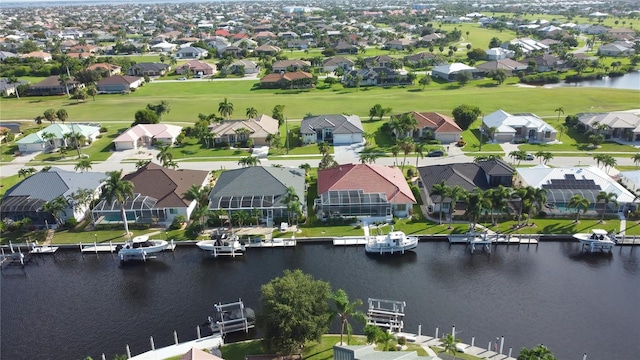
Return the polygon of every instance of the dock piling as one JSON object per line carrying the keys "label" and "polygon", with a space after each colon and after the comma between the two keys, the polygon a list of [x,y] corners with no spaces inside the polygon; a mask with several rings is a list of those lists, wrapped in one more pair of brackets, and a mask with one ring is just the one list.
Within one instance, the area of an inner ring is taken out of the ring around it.
{"label": "dock piling", "polygon": [[151,350],[155,350],[155,346],[153,336],[150,336],[150,338]]}
{"label": "dock piling", "polygon": [[454,339],[455,339],[455,323],[452,327],[452,329],[451,334]]}
{"label": "dock piling", "polygon": [[439,329],[440,328],[436,327],[435,334],[435,338],[438,338]]}
{"label": "dock piling", "polygon": [[487,347],[487,351],[491,351],[491,342],[490,340]]}
{"label": "dock piling", "polygon": [[131,357],[131,353],[129,345],[127,343],[126,348],[127,359],[130,359]]}
{"label": "dock piling", "polygon": [[504,336],[501,336],[500,342],[499,353],[501,354],[503,353],[504,341]]}
{"label": "dock piling", "polygon": [[418,336],[421,336],[422,325],[420,323],[418,326]]}
{"label": "dock piling", "polygon": [[473,348],[475,341],[475,337],[472,337],[471,340],[471,345]]}
{"label": "dock piling", "polygon": [[582,360],[587,360],[587,355],[588,354],[584,353],[583,358]]}
{"label": "dock piling", "polygon": [[113,253],[113,247],[111,239],[109,242],[110,249],[110,253]]}
{"label": "dock piling", "polygon": [[102,353],[101,358],[102,360],[106,360],[106,357],[104,353]]}
{"label": "dock piling", "polygon": [[174,340],[176,345],[178,345],[179,344],[178,339],[177,333],[174,329]]}
{"label": "dock piling", "polygon": [[512,355],[512,347],[510,347],[509,350],[508,357],[510,358]]}
{"label": "dock piling", "polygon": [[197,329],[196,327],[197,333],[197,338],[200,339],[201,337],[201,332],[200,325],[197,325]]}

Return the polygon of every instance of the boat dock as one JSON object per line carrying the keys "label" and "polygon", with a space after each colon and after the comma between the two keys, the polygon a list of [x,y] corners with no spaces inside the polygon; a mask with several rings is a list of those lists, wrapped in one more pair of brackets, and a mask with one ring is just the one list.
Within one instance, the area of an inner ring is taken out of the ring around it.
{"label": "boat dock", "polygon": [[279,238],[275,238],[269,241],[249,242],[245,243],[245,248],[276,248],[291,247],[295,247],[297,243],[294,235],[289,239]]}
{"label": "boat dock", "polygon": [[[113,253],[117,252],[118,245],[122,245],[125,243],[112,243],[110,240],[108,244],[104,243],[99,243],[95,242],[92,244],[88,244],[78,243],[81,253]],[[164,251],[175,251],[176,245],[172,238]]]}
{"label": "boat dock", "polygon": [[334,237],[333,240],[333,245],[336,246],[355,246],[366,245],[367,243],[367,239],[366,237],[356,236],[351,237],[345,236],[347,237]]}
{"label": "boat dock", "polygon": [[[487,234],[486,239],[490,242],[496,244],[507,244],[505,245],[514,244],[533,244],[538,245],[540,236],[538,235],[516,235],[500,234],[494,233],[492,234]],[[448,238],[450,243],[455,244],[459,243],[462,244],[467,244],[467,234],[451,234]],[[482,232],[477,234],[481,236]]]}
{"label": "boat dock", "polygon": [[392,332],[402,332],[404,325],[403,319],[405,315],[404,311],[406,304],[404,301],[399,301],[368,298],[367,325],[372,325],[387,329]]}
{"label": "boat dock", "polygon": [[129,346],[126,347],[128,358],[132,360],[152,360],[172,358],[183,355],[190,351],[193,347],[202,350],[207,349],[218,348],[224,344],[223,337],[219,334],[217,334],[182,343],[178,343],[175,331],[174,333],[175,344],[163,348],[155,349],[155,348],[152,336],[150,339],[152,349],[141,354],[131,357]]}

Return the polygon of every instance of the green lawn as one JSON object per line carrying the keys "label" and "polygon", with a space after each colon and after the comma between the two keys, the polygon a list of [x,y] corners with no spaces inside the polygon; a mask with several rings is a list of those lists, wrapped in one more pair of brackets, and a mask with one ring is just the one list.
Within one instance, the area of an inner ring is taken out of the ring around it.
{"label": "green lawn", "polygon": [[22,180],[23,179],[17,176],[19,175],[11,175],[13,176],[4,177],[0,178],[0,198],[2,198],[6,192],[8,190]]}
{"label": "green lawn", "polygon": [[1,145],[0,146],[0,163],[4,163],[13,161],[14,159],[14,154],[18,149],[17,145],[14,143],[7,144],[5,143]]}
{"label": "green lawn", "polygon": [[169,151],[174,157],[176,159],[186,158],[219,157],[243,157],[250,156],[251,152],[246,149],[234,148],[235,149],[215,148],[207,148],[198,141],[198,139],[186,137],[183,144],[172,147]]}
{"label": "green lawn", "polygon": [[[482,123],[482,119],[478,118],[470,125],[468,129],[463,131],[462,136],[466,144],[463,148],[463,151],[468,152],[480,152],[480,137],[481,135],[479,129]],[[502,148],[499,144],[487,143],[488,139],[486,136],[482,136],[483,143],[481,151],[484,152],[502,152]],[[469,155],[476,155],[474,154],[466,154]]]}

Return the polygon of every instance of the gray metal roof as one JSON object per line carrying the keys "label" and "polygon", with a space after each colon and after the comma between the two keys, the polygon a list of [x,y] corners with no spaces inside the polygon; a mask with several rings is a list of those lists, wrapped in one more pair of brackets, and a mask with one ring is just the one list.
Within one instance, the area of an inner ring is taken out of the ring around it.
{"label": "gray metal roof", "polygon": [[221,174],[209,195],[210,202],[209,209],[228,208],[236,208],[283,207],[282,198],[290,185],[294,188],[302,203],[304,203],[305,177],[304,170],[295,168],[284,168],[254,166],[245,168],[230,170]]}
{"label": "gray metal roof", "polygon": [[333,129],[333,134],[342,134],[363,133],[363,127],[359,116],[355,115],[331,114],[329,115],[323,115],[307,117],[302,120],[300,131],[303,134],[315,134],[316,130],[320,129],[329,128]]}
{"label": "gray metal roof", "polygon": [[92,172],[80,173],[63,170],[59,168],[52,168],[48,171],[35,173],[7,191],[3,198],[3,202],[7,198],[13,196],[25,196],[46,201],[50,201],[60,196],[66,197],[70,194],[80,189],[97,189],[106,176],[104,173]]}

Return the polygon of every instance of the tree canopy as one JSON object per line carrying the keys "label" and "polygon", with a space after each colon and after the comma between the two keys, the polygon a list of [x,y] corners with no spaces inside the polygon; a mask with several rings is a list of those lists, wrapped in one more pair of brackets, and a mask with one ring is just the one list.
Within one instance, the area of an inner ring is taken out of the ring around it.
{"label": "tree canopy", "polygon": [[327,331],[331,318],[331,312],[328,301],[331,295],[331,289],[329,283],[320,280],[316,280],[310,275],[304,273],[300,270],[285,270],[284,275],[272,280],[261,288],[261,311],[258,315],[258,323],[264,333],[264,346],[270,351],[280,354],[289,354],[299,352],[306,342],[312,340],[318,340]]}
{"label": "tree canopy", "polygon": [[135,120],[132,126],[134,126],[140,124],[155,124],[159,123],[159,118],[157,114],[153,111],[149,109],[141,109],[136,112],[134,118],[135,116]]}
{"label": "tree canopy", "polygon": [[456,123],[464,130],[468,129],[471,124],[476,120],[481,113],[481,110],[477,106],[473,106],[464,104],[460,105],[453,109],[452,114]]}

